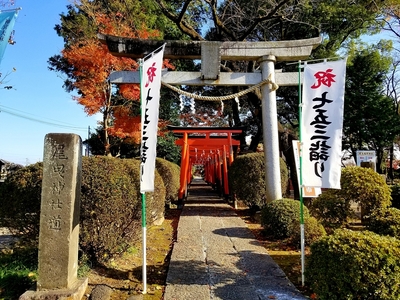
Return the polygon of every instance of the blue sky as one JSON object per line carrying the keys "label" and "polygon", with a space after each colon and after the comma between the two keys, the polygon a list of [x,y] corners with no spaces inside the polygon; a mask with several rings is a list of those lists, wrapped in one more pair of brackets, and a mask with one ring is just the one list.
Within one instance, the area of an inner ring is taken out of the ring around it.
{"label": "blue sky", "polygon": [[[83,141],[87,138],[89,125],[93,131],[97,124],[96,116],[89,117],[85,114],[83,107],[75,102],[70,94],[63,89],[63,80],[58,73],[48,70],[48,59],[55,54],[59,54],[63,47],[63,39],[58,37],[54,29],[55,25],[60,23],[60,14],[66,11],[66,6],[71,2],[67,0],[46,1],[16,0],[16,7],[21,7],[14,27],[15,33],[14,38],[16,44],[8,45],[0,65],[1,79],[10,72],[5,81],[0,87],[0,139],[0,159],[24,165],[34,163],[43,159],[43,148],[44,138],[47,133],[74,133],[80,135]],[[4,89],[4,86],[13,86],[10,90]],[[12,72],[14,67],[16,71]]]}

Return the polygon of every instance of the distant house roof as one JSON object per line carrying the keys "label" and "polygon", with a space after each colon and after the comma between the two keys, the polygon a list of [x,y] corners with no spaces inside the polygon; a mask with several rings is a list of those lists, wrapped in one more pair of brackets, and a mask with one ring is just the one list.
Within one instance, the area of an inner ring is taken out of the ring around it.
{"label": "distant house roof", "polygon": [[0,160],[0,182],[4,182],[4,181],[9,174],[23,167],[22,165],[14,163],[1,159]]}
{"label": "distant house roof", "polygon": [[0,165],[9,165],[11,169],[12,168],[21,168],[24,166],[19,164],[18,164],[4,160],[5,159],[0,159]]}

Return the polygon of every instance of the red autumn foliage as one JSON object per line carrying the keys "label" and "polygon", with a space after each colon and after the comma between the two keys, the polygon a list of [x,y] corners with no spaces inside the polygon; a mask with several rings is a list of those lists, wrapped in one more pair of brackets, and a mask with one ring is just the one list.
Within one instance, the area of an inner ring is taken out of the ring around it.
{"label": "red autumn foliage", "polygon": [[[114,136],[122,138],[131,138],[137,143],[140,139],[140,117],[131,115],[129,108],[121,105],[113,105],[111,92],[112,94],[111,86],[107,79],[112,71],[133,71],[139,68],[138,64],[135,60],[124,57],[117,57],[110,54],[106,46],[102,44],[96,39],[89,39],[72,45],[62,51],[63,57],[73,66],[75,79],[74,85],[79,92],[79,96],[74,97],[77,102],[84,106],[85,111],[89,116],[98,113],[103,113],[103,126],[107,133]],[[144,25],[140,31],[132,30],[128,23],[124,21],[122,14],[111,17],[105,14],[98,13],[94,15],[95,22],[98,27],[100,32],[104,34],[144,39],[156,38],[160,35],[156,30],[146,30]],[[140,101],[140,88],[138,84],[120,84],[118,91],[122,97],[131,101]],[[173,68],[169,61],[165,59],[164,67]],[[111,119],[113,125],[109,126]]]}
{"label": "red autumn foliage", "polygon": [[69,48],[62,51],[63,56],[70,64],[74,66],[74,75],[76,79],[74,83],[75,87],[80,91],[80,96],[75,97],[79,104],[84,106],[86,111],[90,116],[99,112],[103,113],[104,109],[109,105],[107,102],[109,97],[110,89],[108,85],[107,78],[112,71],[121,70],[135,70],[138,66],[134,60],[127,58],[116,57],[110,54],[106,46],[94,40],[89,40],[78,45],[74,45]]}

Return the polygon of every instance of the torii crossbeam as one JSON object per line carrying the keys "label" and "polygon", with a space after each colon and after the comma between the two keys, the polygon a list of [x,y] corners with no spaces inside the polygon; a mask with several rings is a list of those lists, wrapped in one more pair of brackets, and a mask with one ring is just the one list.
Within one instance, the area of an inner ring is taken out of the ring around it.
{"label": "torii crossbeam", "polygon": [[[282,198],[279,156],[279,141],[275,85],[292,86],[299,84],[298,73],[281,73],[275,71],[275,61],[294,61],[307,59],[313,50],[321,41],[320,37],[300,40],[265,42],[235,42],[183,41],[155,41],[132,39],[98,34],[98,38],[107,45],[110,52],[114,55],[135,58],[141,58],[150,53],[155,49],[166,43],[164,58],[171,58],[201,59],[201,72],[168,72],[163,74],[162,81],[174,85],[233,85],[250,86],[267,80],[270,84],[265,84],[261,87],[262,99],[263,133],[265,161],[266,170],[265,174],[266,190],[266,198],[268,202]],[[261,67],[261,72],[255,73],[230,73],[220,72],[220,60],[257,60]],[[138,72],[115,72],[109,76],[112,83],[140,83]]]}

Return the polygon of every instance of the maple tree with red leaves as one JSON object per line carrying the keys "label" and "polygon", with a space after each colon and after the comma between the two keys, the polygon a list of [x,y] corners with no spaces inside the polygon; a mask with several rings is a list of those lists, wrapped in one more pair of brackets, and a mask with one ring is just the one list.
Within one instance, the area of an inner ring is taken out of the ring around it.
{"label": "maple tree with red leaves", "polygon": [[[116,117],[113,113],[116,109],[113,102],[112,85],[107,79],[110,73],[117,70],[134,70],[138,67],[136,62],[130,59],[124,58],[118,58],[111,55],[105,47],[94,40],[89,40],[83,44],[71,46],[70,48],[64,49],[62,53],[64,58],[74,67],[74,74],[77,79],[74,83],[74,87],[79,91],[79,96],[74,97],[77,102],[85,107],[85,111],[89,116],[100,112],[103,116],[103,124],[105,136],[104,138],[105,144],[105,154],[110,155],[109,149],[110,145],[108,135],[116,135],[118,132],[120,137],[125,137],[121,134],[124,130],[118,129],[111,125],[112,119]],[[125,136],[129,136],[130,133],[125,129]],[[137,94],[134,100],[139,100],[139,95]],[[119,114],[120,117],[128,115]]]}
{"label": "maple tree with red leaves", "polygon": [[[55,28],[67,43],[65,49],[61,52],[61,56],[55,56],[49,60],[52,70],[61,71],[67,74],[69,78],[65,84],[68,91],[77,90],[79,94],[73,98],[84,107],[85,112],[89,115],[102,113],[104,155],[111,156],[111,137],[117,137],[120,143],[124,138],[137,145],[140,141],[140,113],[139,109],[140,93],[140,87],[136,84],[123,84],[114,89],[108,78],[111,72],[124,70],[131,71],[137,70],[139,66],[135,60],[124,57],[117,57],[110,54],[106,46],[97,39],[96,33],[142,39],[160,39],[160,32],[147,28],[145,22],[141,22],[141,27],[135,26],[121,7],[101,4],[95,1],[81,1],[80,5],[75,7],[69,6],[69,15],[61,17],[63,24]],[[84,18],[87,27],[80,26],[76,23]],[[172,68],[169,62],[165,60],[165,66]],[[112,4],[118,5],[118,1]],[[162,125],[166,122],[161,121]]]}

